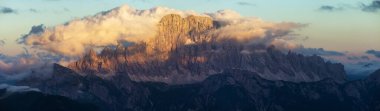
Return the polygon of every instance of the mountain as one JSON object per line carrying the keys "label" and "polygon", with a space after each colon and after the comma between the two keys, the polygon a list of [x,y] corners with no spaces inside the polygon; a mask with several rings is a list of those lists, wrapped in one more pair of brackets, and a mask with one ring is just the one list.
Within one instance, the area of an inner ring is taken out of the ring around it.
{"label": "mountain", "polygon": [[243,44],[237,40],[225,38],[217,38],[213,32],[221,24],[207,17],[197,16],[188,16],[184,18],[178,15],[170,14],[162,18],[159,23],[156,37],[146,41],[137,42],[105,48],[99,52],[91,50],[80,59],[70,64],[66,67],[54,63],[52,75],[43,78],[32,76],[19,81],[14,84],[36,88],[43,94],[66,97],[75,102],[84,103],[94,105],[101,111],[181,111],[185,110],[208,111],[220,110],[225,111],[233,111],[237,110],[246,111],[321,111],[327,110],[358,111],[380,111],[380,92],[379,71],[374,72],[371,76],[365,79],[353,81],[346,81],[346,75],[343,64],[329,62],[318,56],[306,56],[289,51],[287,53],[274,47],[260,44]]}
{"label": "mountain", "polygon": [[367,79],[367,81],[372,81],[377,82],[375,81],[380,82],[380,69],[379,69],[375,71],[371,74],[370,75]]}
{"label": "mountain", "polygon": [[[153,103],[159,103],[156,109],[163,110],[171,110],[170,108],[177,110],[220,110],[233,111],[231,110],[254,111],[322,111],[329,110],[336,111],[340,110],[347,111],[374,111],[379,110],[378,107],[380,104],[376,102],[378,98],[374,99],[371,97],[379,95],[374,92],[367,92],[366,88],[361,86],[366,84],[359,81],[355,82],[343,84],[336,83],[334,80],[328,79],[316,82],[300,83],[295,83],[283,81],[272,81],[263,79],[247,71],[235,70],[231,70],[220,74],[211,76],[200,84],[177,86],[167,86],[164,88],[153,88],[155,92],[154,93]],[[168,100],[161,100],[165,98],[172,98]]]}
{"label": "mountain", "polygon": [[54,95],[58,95],[68,97],[77,101],[94,104],[103,111],[110,111],[135,110],[142,110],[141,108],[148,107],[145,105],[149,105],[145,98],[148,96],[149,92],[143,87],[131,80],[129,78],[127,75],[119,74],[110,78],[101,78],[95,75],[90,75],[82,76],[70,69],[57,64],[55,64],[54,67],[53,76],[49,78],[29,78],[24,80],[17,83],[19,85],[28,85],[37,88],[43,92],[47,94]]}
{"label": "mountain", "polygon": [[94,75],[79,76],[71,69],[55,64],[55,76],[49,79],[41,80],[31,80],[22,82],[22,84],[28,84],[32,87],[37,87],[43,92],[52,95],[59,95],[71,98],[77,101],[94,104],[104,111],[148,111],[152,110],[157,111],[170,111],[193,110],[201,111],[212,110],[222,110],[229,111],[233,110],[250,111],[311,111],[337,110],[352,111],[376,111],[380,110],[380,88],[377,76],[372,76],[365,80],[352,81],[343,83],[339,83],[333,79],[326,79],[314,82],[293,82],[278,80],[268,80],[261,77],[254,72],[237,69],[225,70],[224,72],[212,75],[208,77],[203,81],[198,83],[174,85],[157,82],[136,82],[132,80],[127,76],[122,74],[117,74],[108,78],[104,78]]}
{"label": "mountain", "polygon": [[131,43],[127,46],[119,45],[115,48],[109,47],[104,48],[98,55],[95,50],[91,50],[85,56],[76,62],[67,66],[82,75],[94,74],[100,77],[108,77],[117,74],[125,74],[135,81],[148,81],[163,82],[171,84],[181,84],[194,83],[202,81],[211,75],[217,74],[229,69],[239,69],[253,72],[263,78],[270,80],[280,80],[296,82],[306,82],[319,81],[328,78],[341,82],[346,81],[345,73],[343,65],[337,63],[325,62],[320,56],[305,56],[290,52],[286,54],[272,46],[266,46],[258,44],[243,44],[236,40],[224,38],[219,38],[212,33],[218,26],[218,21],[213,21],[211,18],[198,16],[189,16],[185,18],[175,14],[171,14],[163,17],[158,24],[157,36],[151,40],[135,43]]}
{"label": "mountain", "polygon": [[36,91],[32,90],[23,90],[15,92],[12,92],[16,89],[20,89],[20,87],[12,86],[13,87],[4,88],[0,88],[0,110],[3,111],[99,111],[95,105],[84,103],[78,102],[73,100],[66,97],[54,95],[48,95],[41,92]]}

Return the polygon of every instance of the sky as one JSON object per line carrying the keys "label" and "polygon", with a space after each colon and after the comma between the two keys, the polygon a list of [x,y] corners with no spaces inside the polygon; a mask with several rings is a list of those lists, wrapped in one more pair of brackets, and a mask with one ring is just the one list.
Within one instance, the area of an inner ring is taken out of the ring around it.
{"label": "sky", "polygon": [[[251,17],[258,17],[268,21],[284,22],[283,21],[304,23],[309,25],[298,32],[308,40],[297,41],[307,47],[317,47],[331,50],[355,52],[364,52],[370,49],[380,50],[380,13],[365,12],[360,9],[361,4],[370,4],[372,0],[190,0],[112,0],[0,0],[0,6],[10,8],[15,11],[14,13],[0,14],[0,40],[4,40],[5,44],[1,50],[9,54],[16,54],[22,51],[21,46],[17,45],[15,41],[22,35],[27,33],[33,25],[43,24],[46,26],[53,26],[58,24],[62,24],[73,19],[93,15],[99,12],[105,11],[126,4],[134,7],[137,9],[148,9],[153,7],[160,6],[183,10],[193,10],[200,13],[209,12],[216,12],[217,10],[230,9],[239,12],[241,15]],[[322,10],[321,6],[330,6],[336,8],[332,10]]]}
{"label": "sky", "polygon": [[[28,34],[32,27],[42,24],[48,27],[53,27],[73,20],[78,19],[115,8],[126,4],[137,9],[149,9],[153,7],[166,7],[179,10],[191,10],[200,13],[212,13],[226,9],[235,11],[245,17],[256,17],[266,21],[277,22],[291,22],[295,23],[306,24],[306,26],[295,31],[299,38],[293,40],[296,44],[301,44],[306,48],[315,48],[315,51],[325,51],[343,53],[347,56],[343,57],[326,57],[333,60],[344,61],[355,60],[355,63],[362,62],[357,60],[361,60],[372,61],[372,59],[380,61],[380,1],[374,0],[0,0],[0,54],[11,55],[17,55],[24,52],[25,44],[18,44],[16,41],[24,35]],[[370,59],[363,57],[368,55]]]}

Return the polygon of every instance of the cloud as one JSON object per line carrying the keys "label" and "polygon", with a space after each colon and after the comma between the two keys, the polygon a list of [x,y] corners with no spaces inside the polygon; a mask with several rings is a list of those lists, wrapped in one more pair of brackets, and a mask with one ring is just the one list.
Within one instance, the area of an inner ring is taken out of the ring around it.
{"label": "cloud", "polygon": [[15,86],[7,84],[1,83],[0,86],[0,90],[4,90],[6,91],[1,93],[3,93],[0,97],[0,98],[4,98],[11,95],[12,93],[19,92],[26,92],[31,91],[40,92],[40,90],[36,88],[32,88],[28,86]]}
{"label": "cloud", "polygon": [[12,56],[7,55],[0,53],[0,83],[3,82],[11,81],[15,80],[19,80],[23,78],[31,76],[35,76],[40,78],[49,77],[52,71],[52,67],[54,63],[59,63],[67,61],[71,60],[69,59],[71,58],[66,58],[58,55],[54,55],[50,53],[42,51],[31,51],[28,49],[24,47],[24,52],[20,54]]}
{"label": "cloud", "polygon": [[67,8],[62,9],[66,12],[70,12],[71,11]]}
{"label": "cloud", "polygon": [[373,50],[369,50],[365,52],[368,54],[370,54],[375,56],[376,57],[380,58],[380,51]]}
{"label": "cloud", "polygon": [[[3,50],[1,48],[5,45],[5,41],[4,40],[0,40],[0,52]],[[0,57],[1,59],[1,54]]]}
{"label": "cloud", "polygon": [[368,68],[374,65],[372,63],[368,63],[364,65],[363,66],[363,67]]}
{"label": "cloud", "polygon": [[259,18],[245,17],[240,16],[239,14],[231,10],[222,10],[215,13],[209,14],[211,17],[221,25],[215,32],[214,30],[214,35],[216,35],[218,39],[236,39],[242,43],[255,44],[274,45],[279,48],[283,48],[287,49],[296,47],[296,45],[292,43],[287,40],[287,36],[292,36],[291,34],[293,30],[305,27],[307,25],[297,23],[287,22],[277,23],[267,22],[260,19]]}
{"label": "cloud", "polygon": [[[137,10],[126,5],[114,9],[79,19],[76,19],[60,25],[49,27],[44,26],[43,24],[32,26],[29,32],[19,38],[17,42],[26,47],[24,53],[14,56],[5,55],[0,53],[0,82],[21,79],[31,75],[43,77],[48,77],[52,70],[52,63],[67,64],[81,57],[89,48],[96,47],[103,48],[101,47],[116,45],[120,43],[141,42],[148,42],[156,37],[157,25],[163,16],[170,14],[177,14],[183,17],[192,15],[208,17],[212,19],[217,27],[209,32],[219,40],[228,39],[233,39],[248,44],[257,44],[274,45],[284,49],[298,47],[289,41],[290,36],[297,36],[292,34],[294,30],[304,27],[304,24],[285,22],[277,23],[264,21],[258,18],[252,17],[244,17],[232,10],[223,10],[213,13],[207,13],[201,14],[190,11],[183,11],[162,7],[158,7],[145,10]],[[0,40],[0,45],[5,43]]]}
{"label": "cloud", "polygon": [[380,67],[379,61],[368,61],[364,62],[360,62],[350,63],[345,64],[345,69],[348,75],[368,75],[372,73],[374,71],[379,69]]}
{"label": "cloud", "polygon": [[371,59],[367,56],[362,56],[360,58],[365,60],[369,60]]}
{"label": "cloud", "polygon": [[301,47],[294,49],[293,50],[293,51],[306,55],[312,55],[327,56],[344,56],[345,54],[346,53],[338,52],[339,51],[326,50],[322,48],[304,48],[302,45]]}
{"label": "cloud", "polygon": [[324,5],[322,6],[317,10],[324,11],[332,12],[335,11],[339,11],[345,9],[342,7],[336,7],[328,5]]}
{"label": "cloud", "polygon": [[22,43],[24,43],[27,38],[31,35],[35,35],[43,33],[46,27],[42,24],[34,26],[32,26],[32,27],[28,34],[22,36],[21,38],[17,39],[17,42],[21,44]]}
{"label": "cloud", "polygon": [[347,59],[350,60],[356,60],[354,61],[361,60],[369,60],[371,59],[367,56],[348,56]]}
{"label": "cloud", "polygon": [[35,9],[32,8],[28,10],[31,12],[35,13],[39,12]]}
{"label": "cloud", "polygon": [[[332,51],[333,53],[329,55],[323,54],[319,56],[323,57],[325,60],[329,60],[330,61],[344,64],[345,67],[344,67],[348,75],[367,75],[371,73],[371,72],[380,68],[380,58],[378,58],[374,56],[369,55],[368,53],[362,52],[344,52]],[[337,52],[339,53],[337,54],[333,54]],[[369,51],[372,52],[374,51]]]}
{"label": "cloud", "polygon": [[79,56],[83,54],[89,46],[100,47],[112,45],[116,45],[118,42],[123,41],[137,42],[146,40],[155,36],[156,29],[156,25],[163,16],[169,14],[174,13],[179,14],[184,16],[187,15],[197,14],[193,12],[180,11],[162,7],[158,7],[147,10],[137,10],[126,5],[121,7],[113,9],[112,10],[96,14],[96,15],[70,21],[65,24],[52,27],[34,26],[30,32],[18,40],[21,43],[36,48],[41,49],[61,55],[70,56]]}
{"label": "cloud", "polygon": [[287,41],[287,36],[294,36],[292,34],[293,30],[306,26],[303,24],[287,22],[279,23],[266,22],[258,18],[250,17],[243,17],[239,14],[231,10],[222,10],[215,13],[211,13],[199,14],[192,11],[183,11],[162,7],[158,7],[146,10],[138,10],[125,5],[114,9],[96,14],[96,15],[70,21],[65,24],[59,25],[52,27],[44,27],[43,25],[33,26],[30,32],[19,39],[18,42],[36,49],[42,50],[56,54],[71,57],[75,57],[82,56],[85,51],[90,47],[102,47],[111,45],[115,45],[121,42],[145,42],[150,40],[156,36],[157,28],[157,24],[162,17],[168,14],[178,14],[184,17],[191,15],[206,16],[210,17],[219,24],[220,27],[212,33],[219,38],[231,38],[243,41],[249,41],[249,43],[261,43],[269,45],[277,45],[283,47],[293,47],[297,46]]}
{"label": "cloud", "polygon": [[376,12],[380,10],[380,0],[376,0],[372,1],[372,3],[367,5],[366,4],[362,4],[361,7],[362,11],[369,12]]}
{"label": "cloud", "polygon": [[13,9],[8,7],[0,7],[0,14],[6,14],[17,13],[16,10]]}
{"label": "cloud", "polygon": [[240,1],[242,2],[237,2],[238,5],[247,6],[255,6],[257,5],[247,2],[246,2]]}
{"label": "cloud", "polygon": [[0,47],[5,45],[5,41],[4,40],[0,40]]}
{"label": "cloud", "polygon": [[0,59],[0,74],[3,74],[12,75],[21,73],[27,70],[28,71],[32,71],[29,69],[32,69],[31,66],[37,66],[43,61],[39,61],[39,58],[35,57],[25,56],[27,55],[13,57],[9,57],[5,55],[2,55],[2,59]]}
{"label": "cloud", "polygon": [[63,1],[61,0],[43,0],[46,1]]}
{"label": "cloud", "polygon": [[53,69],[53,67],[52,69],[54,63],[59,63],[62,61],[67,61],[62,59],[64,59],[64,58],[46,53],[38,52],[40,53],[31,54],[30,55],[28,51],[25,51],[24,53],[14,56],[8,56],[0,53],[0,83],[3,82],[9,82],[22,79],[26,77],[30,77],[30,76],[42,78],[49,77]]}

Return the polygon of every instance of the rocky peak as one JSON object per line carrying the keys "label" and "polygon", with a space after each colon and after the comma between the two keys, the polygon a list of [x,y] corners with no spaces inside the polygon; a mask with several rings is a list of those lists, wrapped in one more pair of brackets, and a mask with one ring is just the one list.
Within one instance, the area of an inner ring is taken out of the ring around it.
{"label": "rocky peak", "polygon": [[106,57],[114,52],[113,51],[111,48],[107,47],[106,47],[101,51],[100,56],[105,57]]}
{"label": "rocky peak", "polygon": [[180,33],[185,34],[191,31],[201,32],[209,29],[213,27],[213,22],[211,18],[207,17],[197,16],[192,15],[185,17],[187,18],[183,18],[179,15],[175,14],[171,14],[164,16],[160,21],[158,25],[159,25],[159,31],[161,34],[159,35],[164,36],[165,34],[176,33]]}
{"label": "rocky peak", "polygon": [[86,54],[84,58],[85,58],[91,61],[96,61],[98,59],[96,51],[95,51],[92,49],[90,49],[88,53],[89,54]]}
{"label": "rocky peak", "polygon": [[119,54],[124,53],[125,53],[125,48],[122,44],[118,44],[116,47],[116,53],[121,53]]}
{"label": "rocky peak", "polygon": [[195,16],[191,15],[185,18],[183,18],[179,15],[175,14],[170,14],[165,16],[160,20],[160,21],[158,25],[158,36],[155,38],[154,43],[154,47],[161,51],[165,52],[174,50],[178,47],[183,46],[183,45],[201,41],[206,40],[210,37],[208,37],[204,34],[206,33],[213,28],[213,22],[211,18],[207,17]]}

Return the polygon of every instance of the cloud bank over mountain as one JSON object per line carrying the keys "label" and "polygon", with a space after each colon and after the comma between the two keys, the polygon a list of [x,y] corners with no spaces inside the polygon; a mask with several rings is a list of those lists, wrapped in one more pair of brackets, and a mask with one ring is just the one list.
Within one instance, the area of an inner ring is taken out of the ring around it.
{"label": "cloud bank over mountain", "polygon": [[31,46],[36,49],[40,49],[60,55],[68,56],[72,57],[76,56],[80,56],[86,51],[88,47],[102,47],[110,45],[115,45],[123,41],[135,42],[144,41],[155,36],[156,26],[162,16],[172,13],[176,13],[184,16],[197,13],[189,11],[182,11],[161,7],[154,8],[147,10],[138,10],[126,5],[121,7],[113,9],[109,11],[96,14],[96,15],[70,21],[65,24],[52,27],[35,26],[30,32],[30,33],[22,37],[19,42],[28,46]]}
{"label": "cloud bank over mountain", "polygon": [[96,14],[96,15],[70,21],[65,24],[52,27],[45,27],[41,25],[32,27],[31,31],[20,39],[19,38],[19,43],[29,46],[35,49],[42,50],[69,57],[75,57],[82,56],[85,51],[90,47],[102,47],[111,45],[115,45],[121,42],[145,42],[156,36],[157,24],[164,15],[171,14],[178,14],[184,17],[192,15],[211,17],[214,21],[218,21],[219,28],[212,33],[219,38],[233,38],[242,41],[248,41],[252,43],[274,44],[280,47],[293,48],[298,46],[287,41],[285,36],[292,36],[291,34],[293,30],[306,26],[303,24],[289,22],[279,23],[267,22],[258,18],[248,17],[243,17],[231,10],[222,10],[215,13],[209,13],[201,14],[191,11],[183,11],[162,7],[158,7],[146,10],[138,10],[125,5],[118,8]]}
{"label": "cloud bank over mountain", "polygon": [[[12,75],[19,74],[40,73],[34,71],[48,72],[50,68],[43,67],[50,67],[52,63],[66,64],[83,56],[85,52],[92,48],[102,48],[108,46],[116,45],[121,43],[148,42],[157,36],[158,24],[163,16],[170,14],[177,14],[183,17],[193,15],[207,17],[211,18],[214,22],[216,29],[208,32],[218,40],[235,40],[240,43],[248,45],[257,44],[261,44],[266,46],[273,45],[277,48],[286,51],[290,50],[309,55],[332,56],[340,56],[344,58],[345,54],[341,52],[327,50],[320,48],[306,48],[299,44],[294,43],[293,40],[299,36],[293,32],[308,26],[305,24],[290,22],[270,22],[254,17],[245,17],[234,11],[230,10],[222,10],[212,13],[197,13],[193,11],[184,11],[162,7],[158,7],[145,10],[135,9],[127,5],[119,7],[95,15],[69,21],[67,23],[55,26],[47,27],[43,25],[39,25],[33,26],[29,32],[18,39],[18,43],[27,47],[25,53],[15,56],[0,55],[0,74]],[[0,82],[2,77],[0,75]]]}

